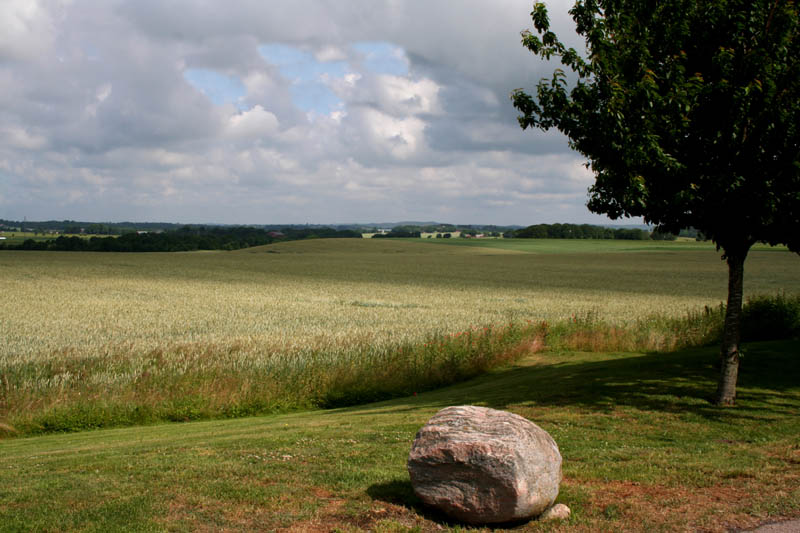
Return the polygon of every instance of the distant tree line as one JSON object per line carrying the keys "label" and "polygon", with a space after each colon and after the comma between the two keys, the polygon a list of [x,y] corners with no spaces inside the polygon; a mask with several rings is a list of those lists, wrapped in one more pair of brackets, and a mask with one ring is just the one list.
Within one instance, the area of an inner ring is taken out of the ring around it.
{"label": "distant tree line", "polygon": [[365,233],[372,233],[377,234],[383,231],[387,228],[392,228],[382,235],[393,237],[409,236],[406,233],[419,234],[427,233],[430,234],[460,233],[462,235],[475,235],[480,234],[497,237],[506,234],[510,237],[510,232],[521,227],[519,226],[473,225],[437,224],[401,224],[393,225],[387,224],[382,227],[361,227]]}
{"label": "distant tree line", "polygon": [[210,250],[232,250],[268,244],[279,241],[284,241],[323,238],[361,238],[361,233],[351,230],[338,230],[325,227],[303,228],[285,228],[279,231],[272,231],[251,227],[209,227],[185,226],[173,231],[149,232],[136,232],[126,233],[117,237],[98,237],[84,238],[76,236],[60,236],[54,239],[39,241],[28,239],[18,245],[0,244],[0,249],[17,250],[82,251],[108,252],[164,252]]}
{"label": "distant tree line", "polygon": [[709,240],[707,236],[702,232],[695,228],[691,227],[690,228],[682,229],[679,234],[680,237],[684,237],[693,238],[698,241],[705,241]]}
{"label": "distant tree line", "polygon": [[181,228],[182,224],[166,223],[138,222],[106,222],[102,223],[92,222],[84,222],[71,220],[25,221],[17,221],[0,219],[0,228],[9,231],[24,231],[44,234],[49,233],[78,234],[105,235],[119,235],[139,231],[171,231]]}
{"label": "distant tree line", "polygon": [[[518,238],[561,239],[607,239],[630,240],[651,240],[651,233],[647,230],[635,228],[611,228],[587,224],[536,224],[513,232],[513,237]],[[669,234],[658,234],[654,239],[661,240],[674,240],[676,236]]]}
{"label": "distant tree line", "polygon": [[374,234],[372,238],[421,238],[421,231],[410,230],[401,228],[393,228],[390,232],[386,233],[378,233]]}
{"label": "distant tree line", "polygon": [[[20,221],[0,219],[0,231],[22,231],[43,234],[119,235],[133,232],[144,231],[153,232],[166,231],[164,232],[175,231],[185,227],[200,228],[218,227],[228,229],[239,226],[234,225],[214,224],[193,224],[158,222],[98,222],[67,220]],[[345,230],[349,229],[360,232],[366,231],[366,226],[355,224],[250,224],[246,226],[261,229],[268,231],[282,231],[288,228],[293,229],[305,229],[324,230],[328,229]]]}
{"label": "distant tree line", "polygon": [[[20,221],[0,219],[0,231],[25,231],[44,235],[49,234],[114,235],[120,235],[140,231],[156,232],[161,231],[175,231],[185,227],[199,228],[218,227],[230,229],[232,226],[216,224],[186,224],[159,222],[95,222],[70,220]],[[417,224],[407,223],[385,223],[377,225],[369,224],[251,224],[247,226],[270,231],[282,231],[286,229],[306,229],[323,230],[328,229],[351,230],[361,233],[379,233],[382,228],[391,228],[398,232],[405,231],[428,233],[482,233],[486,235],[500,235],[520,228],[520,226],[472,225],[460,225],[430,222]]]}

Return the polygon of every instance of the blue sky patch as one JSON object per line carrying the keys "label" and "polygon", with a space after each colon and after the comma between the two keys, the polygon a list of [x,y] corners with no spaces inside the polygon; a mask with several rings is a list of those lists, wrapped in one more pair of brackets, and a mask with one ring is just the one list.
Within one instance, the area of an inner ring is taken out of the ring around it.
{"label": "blue sky patch", "polygon": [[216,105],[222,105],[226,103],[231,103],[240,108],[243,99],[246,94],[246,90],[243,84],[238,78],[231,76],[226,76],[215,71],[206,69],[187,69],[184,73],[184,77],[191,85],[204,94]]}
{"label": "blue sky patch", "polygon": [[321,114],[328,114],[341,108],[342,102],[327,86],[322,80],[324,76],[335,78],[342,78],[350,72],[349,65],[343,61],[331,61],[327,62],[319,61],[310,53],[288,45],[276,43],[260,45],[258,51],[266,61],[277,67],[282,76],[291,82],[290,91],[294,103],[303,110]]}
{"label": "blue sky patch", "polygon": [[293,102],[301,109],[319,114],[327,115],[342,108],[343,103],[328,87],[321,83],[311,82],[300,82],[292,85],[290,91]]}
{"label": "blue sky patch", "polygon": [[[278,69],[281,75],[291,83],[290,90],[294,104],[303,110],[321,114],[328,114],[342,108],[343,103],[323,81],[325,77],[341,79],[354,70],[347,61],[320,61],[311,53],[294,46],[281,43],[268,43],[258,47],[259,52],[264,59]],[[403,49],[389,42],[377,41],[364,41],[352,44],[352,50],[362,56],[360,67],[372,73],[404,76],[408,75],[409,70]]]}
{"label": "blue sky patch", "polygon": [[372,72],[379,74],[386,74],[398,76],[405,76],[409,74],[408,64],[405,58],[405,53],[403,49],[389,42],[377,41],[365,41],[352,44],[352,48],[358,52],[364,55],[364,67]]}

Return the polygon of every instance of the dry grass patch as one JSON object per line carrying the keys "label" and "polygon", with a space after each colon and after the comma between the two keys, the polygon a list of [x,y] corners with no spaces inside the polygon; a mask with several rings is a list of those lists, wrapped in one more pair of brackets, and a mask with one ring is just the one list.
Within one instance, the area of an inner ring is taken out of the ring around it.
{"label": "dry grass patch", "polygon": [[754,528],[768,520],[775,521],[793,518],[797,510],[780,509],[780,502],[790,498],[792,493],[800,490],[800,484],[797,476],[773,476],[767,484],[753,482],[747,477],[708,487],[673,487],[624,481],[589,484],[591,513],[596,516],[598,521],[607,521],[627,531],[643,531],[727,533],[733,529],[740,530]]}

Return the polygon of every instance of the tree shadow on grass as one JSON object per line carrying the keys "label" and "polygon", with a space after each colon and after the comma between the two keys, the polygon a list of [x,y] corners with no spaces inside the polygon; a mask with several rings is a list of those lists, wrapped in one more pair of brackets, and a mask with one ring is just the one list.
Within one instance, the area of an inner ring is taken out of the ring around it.
{"label": "tree shadow on grass", "polygon": [[[374,405],[353,414],[372,415],[383,408],[394,414],[464,404],[478,404],[500,409],[564,407],[594,414],[609,413],[622,406],[643,411],[694,416],[709,422],[720,422],[723,428],[733,427],[739,422],[752,427],[753,423],[790,418],[800,414],[800,341],[754,343],[748,347],[740,369],[738,404],[733,408],[720,408],[708,402],[716,387],[718,347],[709,347],[669,353],[631,354],[592,354],[556,355],[540,354],[513,367],[493,372],[461,384],[403,399]],[[449,526],[464,526],[424,505],[415,494],[408,478],[371,485],[366,492],[372,499],[399,506],[437,524]],[[518,524],[503,524],[502,528],[515,528]],[[672,436],[662,435],[661,440],[671,440]],[[737,441],[718,441],[729,444]]]}
{"label": "tree shadow on grass", "polygon": [[706,419],[735,423],[736,419],[762,421],[799,411],[800,402],[800,341],[778,341],[747,345],[740,369],[737,403],[735,408],[720,408],[709,402],[716,389],[718,348],[712,347],[684,350],[672,353],[624,354],[615,357],[604,354],[577,354],[573,357],[552,356],[553,364],[548,363],[548,354],[539,354],[535,362],[497,371],[460,384],[406,399],[406,406],[401,406],[402,401],[391,402],[391,411],[416,410],[422,407],[440,407],[463,404],[479,404],[501,409],[511,406],[568,406],[599,412],[609,412],[620,406],[650,411],[696,415]]}

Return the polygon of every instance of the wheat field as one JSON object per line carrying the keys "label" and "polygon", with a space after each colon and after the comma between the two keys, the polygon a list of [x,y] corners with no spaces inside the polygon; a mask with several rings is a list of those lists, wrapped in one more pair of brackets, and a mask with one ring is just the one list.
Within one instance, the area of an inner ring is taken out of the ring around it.
{"label": "wheat field", "polygon": [[[161,402],[184,376],[192,375],[191,393],[206,398],[225,388],[225,403],[235,391],[262,390],[264,385],[242,384],[250,379],[296,379],[297,371],[286,372],[287,367],[323,366],[349,357],[356,366],[360,357],[479,327],[539,321],[557,322],[591,314],[613,324],[628,324],[652,315],[679,316],[724,301],[727,275],[725,264],[711,246],[695,250],[535,254],[494,248],[442,246],[412,242],[345,239],[290,242],[232,252],[133,254],[4,251],[0,255],[3,283],[0,305],[0,392],[0,416],[53,408],[91,396],[98,401],[106,396],[135,404],[143,389],[143,379]],[[746,294],[800,294],[800,258],[786,251],[754,251],[746,264]],[[219,383],[234,379],[227,387]]]}

